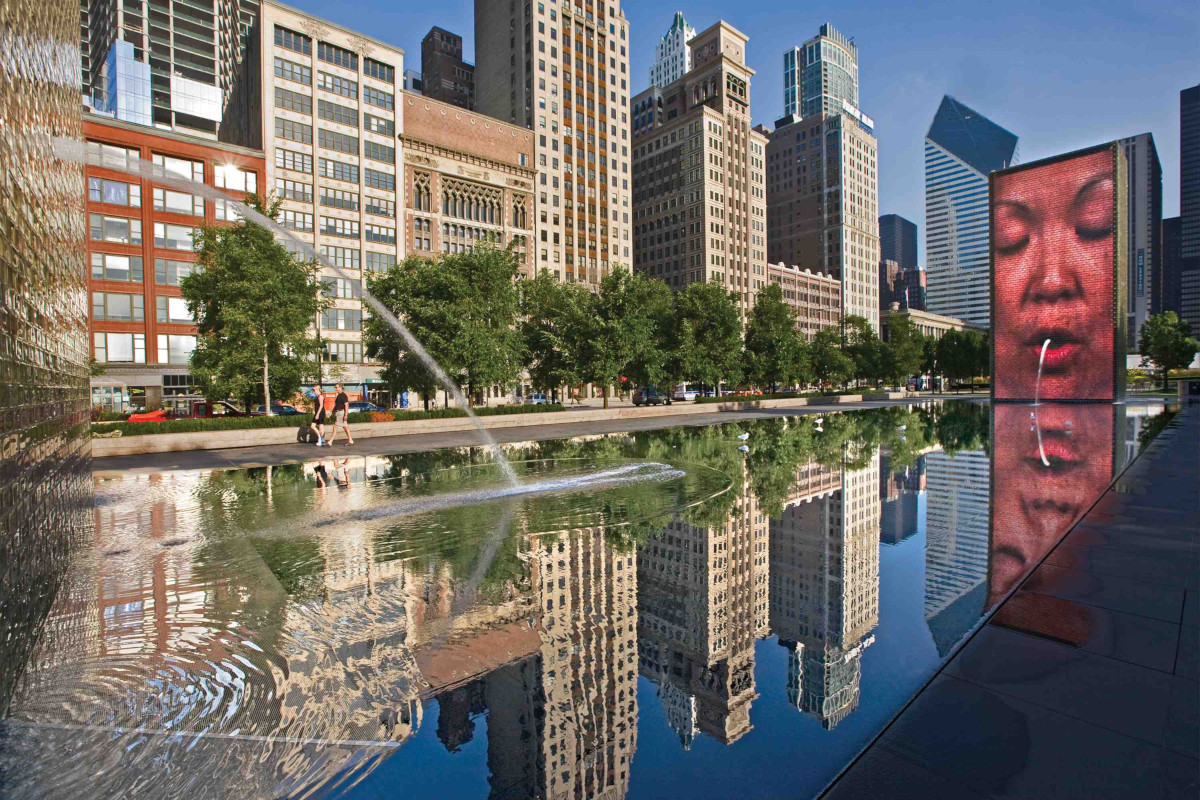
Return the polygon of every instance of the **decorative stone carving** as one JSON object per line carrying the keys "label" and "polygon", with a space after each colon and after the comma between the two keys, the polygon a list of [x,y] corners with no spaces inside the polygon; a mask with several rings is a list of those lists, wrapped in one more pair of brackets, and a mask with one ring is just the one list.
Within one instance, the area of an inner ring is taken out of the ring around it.
{"label": "decorative stone carving", "polygon": [[350,47],[360,55],[365,57],[370,55],[374,51],[374,46],[366,39],[359,36],[351,37],[350,43]]}
{"label": "decorative stone carving", "polygon": [[322,39],[327,37],[329,30],[326,26],[315,20],[311,19],[304,19],[300,25],[303,31],[313,39]]}
{"label": "decorative stone carving", "polygon": [[473,169],[460,165],[458,168],[458,173],[462,175],[480,180],[490,180],[490,176],[487,170],[479,170]]}

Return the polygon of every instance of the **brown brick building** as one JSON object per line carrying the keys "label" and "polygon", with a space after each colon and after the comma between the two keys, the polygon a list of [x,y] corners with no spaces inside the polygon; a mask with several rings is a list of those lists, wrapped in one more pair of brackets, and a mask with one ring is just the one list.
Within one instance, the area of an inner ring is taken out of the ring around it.
{"label": "brown brick building", "polygon": [[840,326],[842,315],[841,282],[833,277],[780,263],[768,265],[768,282],[779,284],[782,290],[784,302],[795,312],[796,325],[808,341],[812,341],[817,333],[824,328]]}
{"label": "brown brick building", "polygon": [[425,96],[469,110],[475,109],[475,66],[463,60],[463,41],[461,36],[434,26],[421,42],[422,91]]}
{"label": "brown brick building", "polygon": [[189,375],[189,360],[196,343],[196,330],[178,289],[179,281],[193,269],[192,231],[198,226],[236,218],[232,209],[194,195],[172,190],[129,175],[123,169],[133,157],[151,161],[173,174],[228,192],[230,197],[241,201],[248,192],[264,193],[265,165],[262,153],[188,135],[131,124],[92,114],[84,114],[83,131],[88,146],[87,197],[91,356],[106,367],[104,375],[91,378],[92,403],[110,410],[152,409],[163,406],[187,409],[195,399]]}
{"label": "brown brick building", "polygon": [[532,131],[420,95],[402,94],[404,122],[401,144],[404,155],[403,180],[405,242],[407,253],[423,256],[464,251],[487,237],[503,248],[513,243],[520,256],[523,274],[529,275],[533,267],[531,242],[534,237],[534,189],[538,171],[533,167],[534,135]]}

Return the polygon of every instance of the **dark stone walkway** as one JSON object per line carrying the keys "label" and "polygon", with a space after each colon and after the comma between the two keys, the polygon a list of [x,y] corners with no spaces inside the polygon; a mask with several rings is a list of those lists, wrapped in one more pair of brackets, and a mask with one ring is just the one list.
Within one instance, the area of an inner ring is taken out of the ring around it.
{"label": "dark stone walkway", "polygon": [[988,621],[825,793],[827,800],[858,798],[1089,798],[1187,798],[1200,796],[1200,406],[1182,411]]}

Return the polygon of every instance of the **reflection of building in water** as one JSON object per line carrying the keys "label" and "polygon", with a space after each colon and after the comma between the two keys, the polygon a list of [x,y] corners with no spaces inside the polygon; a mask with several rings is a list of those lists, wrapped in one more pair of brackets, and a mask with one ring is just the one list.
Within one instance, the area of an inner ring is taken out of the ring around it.
{"label": "reflection of building in water", "polygon": [[724,525],[698,526],[676,517],[660,536],[641,546],[638,558],[638,649],[640,672],[657,684],[671,725],[686,747],[697,730],[727,745],[751,730],[750,707],[757,695],[754,682],[754,642],[769,633],[768,524],[746,482]]}
{"label": "reflection of building in water", "polygon": [[883,453],[880,460],[880,496],[881,502],[880,539],[882,543],[897,544],[917,532],[918,522],[919,497],[926,487],[926,459],[924,455],[919,456],[916,463],[895,472],[889,454]]}
{"label": "reflection of building in water", "polygon": [[926,458],[928,495],[926,513],[925,618],[940,654],[944,656],[978,620],[986,603],[989,538],[989,456],[981,450],[950,455],[943,452],[930,453]]}
{"label": "reflection of building in water", "polygon": [[788,699],[797,708],[818,718],[824,727],[833,728],[858,706],[862,651],[873,640],[867,637],[878,621],[879,515],[880,511],[879,458],[877,452],[865,468],[840,471],[840,489],[821,491],[787,507],[779,520],[772,521],[770,536],[770,622],[782,645],[789,650]]}
{"label": "reflection of building in water", "polygon": [[528,554],[535,602],[530,612],[540,618],[538,647],[517,660],[491,671],[474,682],[439,694],[439,738],[453,751],[471,739],[475,728],[469,717],[487,710],[488,759],[492,798],[622,798],[627,794],[629,769],[636,746],[636,681],[637,575],[633,553],[620,554],[605,542],[603,530],[586,530],[536,538]]}

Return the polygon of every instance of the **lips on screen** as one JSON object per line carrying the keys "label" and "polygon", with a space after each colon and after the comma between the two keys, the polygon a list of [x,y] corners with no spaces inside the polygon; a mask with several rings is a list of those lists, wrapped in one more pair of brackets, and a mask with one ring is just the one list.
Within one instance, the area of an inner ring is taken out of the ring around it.
{"label": "lips on screen", "polygon": [[[1099,497],[1113,477],[1114,466],[1114,436],[1119,408],[1108,404],[1045,404],[1038,406],[998,404],[994,406],[992,523],[991,554],[989,568],[989,605],[1001,599],[1059,540],[1069,525]],[[1071,566],[1056,557],[1055,566]]]}
{"label": "lips on screen", "polygon": [[997,175],[993,187],[992,208],[995,372],[995,397],[1002,399],[1112,399],[1114,395],[1115,245],[1114,229],[1115,187],[1114,156],[1109,149],[1040,166]]}

